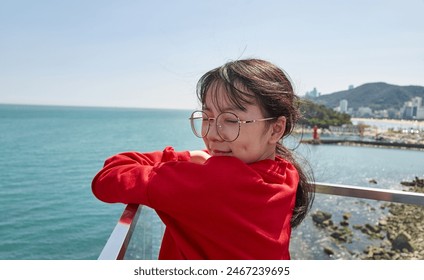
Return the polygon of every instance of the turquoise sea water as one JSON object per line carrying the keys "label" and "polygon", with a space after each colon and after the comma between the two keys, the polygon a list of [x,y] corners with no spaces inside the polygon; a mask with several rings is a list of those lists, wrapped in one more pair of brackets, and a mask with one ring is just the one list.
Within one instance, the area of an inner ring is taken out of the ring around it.
{"label": "turquoise sea water", "polygon": [[[132,150],[143,151],[162,150],[165,146],[173,146],[176,150],[197,149],[203,148],[203,142],[192,135],[188,119],[190,111],[180,110],[127,109],[9,105],[0,105],[0,259],[96,259],[125,207],[119,204],[106,204],[96,200],[91,192],[91,180],[102,166],[105,159],[115,153]],[[301,146],[296,150],[311,162],[317,181],[368,186],[369,179],[376,179],[378,183],[375,187],[400,188],[399,181],[411,180],[416,176],[422,177],[424,173],[424,152],[357,147],[322,146]],[[302,258],[302,253],[308,245],[304,238],[314,240],[301,231],[313,231],[308,228],[294,232],[296,247],[292,255]],[[318,199],[316,207],[333,209],[338,206],[345,207],[344,201]],[[295,147],[298,138],[285,140],[288,147]]]}

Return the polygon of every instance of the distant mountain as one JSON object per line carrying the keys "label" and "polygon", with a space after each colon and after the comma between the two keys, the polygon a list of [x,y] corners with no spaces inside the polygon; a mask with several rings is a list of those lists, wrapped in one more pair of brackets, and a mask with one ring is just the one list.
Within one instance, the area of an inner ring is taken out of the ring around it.
{"label": "distant mountain", "polygon": [[340,101],[344,99],[348,101],[348,107],[356,110],[360,107],[369,107],[373,110],[394,109],[399,110],[407,101],[416,96],[424,98],[424,86],[401,86],[393,85],[381,82],[375,83],[368,83],[348,90],[322,95],[316,98],[311,99],[313,102],[324,105],[330,108],[339,107]]}

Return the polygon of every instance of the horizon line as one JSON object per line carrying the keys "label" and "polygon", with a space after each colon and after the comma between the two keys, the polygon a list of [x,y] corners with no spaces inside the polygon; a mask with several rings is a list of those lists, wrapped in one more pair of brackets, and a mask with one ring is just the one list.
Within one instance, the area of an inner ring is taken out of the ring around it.
{"label": "horizon line", "polygon": [[192,108],[180,108],[158,107],[143,107],[127,106],[123,106],[101,105],[86,105],[64,104],[51,104],[29,103],[6,103],[0,102],[0,106],[29,106],[50,107],[62,107],[83,108],[95,108],[116,109],[137,109],[158,110],[196,110]]}

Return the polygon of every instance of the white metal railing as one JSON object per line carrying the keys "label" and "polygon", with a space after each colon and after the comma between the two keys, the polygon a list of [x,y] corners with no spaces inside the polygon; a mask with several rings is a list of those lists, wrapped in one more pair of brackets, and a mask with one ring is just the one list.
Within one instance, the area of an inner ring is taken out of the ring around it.
{"label": "white metal railing", "polygon": [[124,210],[117,224],[111,234],[98,259],[101,260],[121,260],[124,258],[126,251],[139,217],[143,205],[133,204],[128,204]]}
{"label": "white metal railing", "polygon": [[[424,194],[412,192],[395,190],[381,189],[346,185],[322,183],[317,182],[315,185],[315,192],[325,194],[376,200],[424,206]],[[98,259],[101,260],[120,260],[124,259],[126,251],[139,217],[143,205],[128,204],[111,234]]]}
{"label": "white metal railing", "polygon": [[369,199],[383,201],[402,203],[407,204],[411,204],[424,206],[424,193],[419,193],[396,190],[382,189],[355,186],[335,184],[322,183],[316,182],[315,186],[316,193],[353,197],[365,199]]}

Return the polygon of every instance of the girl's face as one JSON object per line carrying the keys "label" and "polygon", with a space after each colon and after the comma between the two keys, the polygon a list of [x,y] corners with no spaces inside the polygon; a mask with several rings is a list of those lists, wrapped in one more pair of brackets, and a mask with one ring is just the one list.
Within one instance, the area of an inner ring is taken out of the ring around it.
{"label": "girl's face", "polygon": [[[226,142],[217,133],[215,120],[211,121],[208,134],[203,139],[207,149],[212,156],[232,156],[237,158],[246,163],[251,163],[267,159],[275,160],[275,154],[276,144],[284,132],[285,120],[283,117],[276,120],[278,121],[273,121],[271,125],[267,124],[263,121],[254,122],[240,125],[240,130],[238,138],[232,142]],[[246,105],[246,111],[240,110],[228,101],[225,87],[219,86],[214,88],[214,92],[209,91],[207,92],[203,111],[207,114],[209,118],[216,118],[221,112],[230,112],[236,114],[240,120],[252,120],[263,119],[264,116],[258,105]],[[216,101],[219,105],[219,109],[216,105]]]}

